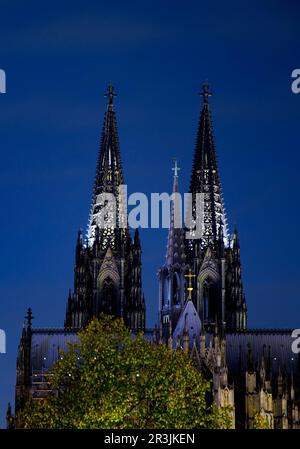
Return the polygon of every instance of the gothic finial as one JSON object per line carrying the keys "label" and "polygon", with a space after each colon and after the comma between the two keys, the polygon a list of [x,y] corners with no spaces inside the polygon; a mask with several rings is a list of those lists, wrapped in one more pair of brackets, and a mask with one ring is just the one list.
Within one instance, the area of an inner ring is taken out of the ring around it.
{"label": "gothic finial", "polygon": [[32,309],[30,308],[28,308],[27,312],[27,316],[26,314],[25,318],[27,321],[27,329],[31,329],[31,323],[34,318],[34,317],[32,313]]}
{"label": "gothic finial", "polygon": [[110,82],[104,95],[108,100],[107,106],[113,106],[113,102],[114,98],[117,94],[116,94],[113,86]]}
{"label": "gothic finial", "polygon": [[14,426],[14,418],[12,414],[12,410],[11,405],[9,402],[8,405],[6,416],[7,429],[12,429]]}
{"label": "gothic finial", "polygon": [[12,411],[10,402],[9,401],[7,411],[7,415],[11,416]]}
{"label": "gothic finial", "polygon": [[207,80],[203,83],[202,87],[202,91],[198,94],[203,97],[203,101],[204,105],[208,105],[208,98],[213,95],[212,94],[209,90],[209,85]]}

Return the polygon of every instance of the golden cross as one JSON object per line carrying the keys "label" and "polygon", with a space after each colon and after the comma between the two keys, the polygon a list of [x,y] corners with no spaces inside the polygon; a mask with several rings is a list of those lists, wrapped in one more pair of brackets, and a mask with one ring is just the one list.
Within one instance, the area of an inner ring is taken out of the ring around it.
{"label": "golden cross", "polygon": [[190,273],[183,276],[189,279],[189,280],[187,289],[189,294],[188,293],[189,299],[191,299],[191,294],[193,290],[192,283],[192,278],[197,276],[193,274],[192,273],[191,269],[190,268],[189,272]]}

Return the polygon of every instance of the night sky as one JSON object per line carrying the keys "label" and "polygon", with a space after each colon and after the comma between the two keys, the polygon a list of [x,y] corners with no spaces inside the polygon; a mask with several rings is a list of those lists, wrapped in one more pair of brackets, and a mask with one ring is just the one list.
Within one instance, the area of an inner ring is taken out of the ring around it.
{"label": "night sky", "polygon": [[[188,189],[201,98],[197,95],[204,80],[208,79],[214,96],[210,99],[221,177],[230,230],[236,222],[240,235],[242,264],[250,327],[300,327],[299,305],[300,293],[299,259],[300,249],[299,230],[300,96],[291,92],[291,71],[300,67],[299,36],[300,4],[296,1],[219,2],[211,1],[90,1],[28,2],[1,0],[0,5],[0,68],[7,72],[7,94],[0,94],[0,185],[1,191],[0,326],[7,334],[7,355],[0,354],[0,422],[3,426],[7,402],[14,399],[16,352],[26,308],[32,306],[35,327],[58,327],[63,325],[68,288],[73,286],[73,269],[76,234],[79,227],[86,229],[100,136],[106,101],[103,94],[109,81],[114,84],[118,95],[116,105],[123,166],[129,192],[168,192],[172,185],[172,158],[177,157],[181,168],[179,181],[182,193]],[[167,237],[167,230],[142,230],[143,266],[143,281],[147,307],[147,327],[152,326],[157,317],[158,301],[157,270],[164,261]]]}

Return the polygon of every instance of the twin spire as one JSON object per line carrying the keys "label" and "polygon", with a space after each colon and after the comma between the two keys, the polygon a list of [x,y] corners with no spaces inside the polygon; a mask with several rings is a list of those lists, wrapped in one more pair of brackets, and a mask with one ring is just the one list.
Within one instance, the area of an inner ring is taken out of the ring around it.
{"label": "twin spire", "polygon": [[[190,188],[191,194],[200,193],[204,195],[203,233],[202,246],[209,246],[211,242],[216,242],[222,233],[225,244],[228,244],[228,238],[227,223],[218,168],[214,141],[211,115],[209,109],[209,97],[212,96],[207,82],[205,82],[200,93],[203,99],[203,107],[200,115]],[[117,94],[112,84],[110,83],[105,94],[107,101],[107,108],[105,113],[99,154],[92,199],[92,203],[87,235],[89,244],[93,244],[97,225],[97,215],[101,207],[98,203],[97,196],[102,193],[112,193],[118,200],[119,188],[124,182],[119,143],[116,115],[114,108],[114,100]],[[178,173],[180,169],[176,162],[174,168],[173,194],[178,192]],[[169,240],[174,239],[178,231],[170,230]],[[167,259],[174,259],[175,251],[171,256],[168,243],[168,250]],[[108,240],[114,238],[113,233],[109,231]],[[181,257],[180,247],[177,256]],[[174,201],[172,205],[174,215]],[[173,229],[174,227],[174,216],[173,217]]]}
{"label": "twin spire", "polygon": [[[119,186],[124,184],[123,172],[122,167],[118,134],[116,114],[114,110],[114,99],[116,95],[113,85],[109,84],[105,95],[107,98],[107,108],[104,117],[99,154],[92,198],[92,202],[87,234],[89,246],[93,244],[95,237],[99,214],[102,206],[97,195],[108,193],[113,194],[118,204],[120,190]],[[108,246],[114,247],[116,243],[116,237],[113,223],[110,228],[109,223],[105,232],[105,241]],[[118,217],[116,217],[117,223],[118,226]]]}
{"label": "twin spire", "polygon": [[190,186],[190,191],[193,195],[193,213],[195,219],[195,196],[197,192],[203,195],[204,209],[202,220],[203,231],[203,235],[201,243],[202,249],[216,243],[221,233],[223,236],[224,242],[227,247],[228,243],[228,237],[227,222],[218,167],[213,131],[212,119],[209,107],[209,97],[213,96],[206,81],[202,87],[200,94],[203,98],[203,105],[199,120]]}
{"label": "twin spire", "polygon": [[[204,249],[212,245],[216,246],[216,243],[228,246],[229,241],[228,237],[227,222],[218,167],[214,140],[211,114],[209,108],[209,99],[212,95],[207,81],[205,82],[199,95],[203,97],[203,105],[199,121],[190,188],[190,192],[193,196],[192,213],[196,219],[195,205],[196,201],[195,198],[197,193],[203,194],[203,214],[201,215],[203,235],[200,246]],[[184,247],[182,244],[182,238],[184,243],[183,231],[173,226],[176,218],[174,212],[177,208],[177,215],[180,209],[173,199],[171,203],[171,210],[170,227],[168,240],[166,264],[170,266],[174,263],[182,263],[185,259]],[[176,161],[173,169],[174,174],[173,187],[173,195],[179,192],[178,183],[178,173],[180,169]]]}

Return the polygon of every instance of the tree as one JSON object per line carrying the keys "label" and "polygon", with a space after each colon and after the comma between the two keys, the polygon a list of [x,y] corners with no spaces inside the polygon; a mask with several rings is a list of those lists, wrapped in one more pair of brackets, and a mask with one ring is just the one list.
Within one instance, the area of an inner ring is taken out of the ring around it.
{"label": "tree", "polygon": [[272,427],[270,419],[268,416],[264,416],[260,413],[256,413],[254,417],[253,424],[253,428],[256,429],[271,429]]}
{"label": "tree", "polygon": [[112,428],[116,429],[129,428],[211,428],[230,427],[229,412],[217,410],[213,405],[207,405],[207,397],[210,391],[210,385],[195,368],[189,356],[180,351],[172,351],[163,344],[153,344],[146,340],[142,334],[133,337],[121,319],[114,319],[109,316],[102,315],[99,319],[94,319],[85,329],[80,332],[78,341],[69,345],[67,350],[53,366],[50,385],[54,392],[51,396],[41,401],[29,400],[17,420],[26,428]]}

